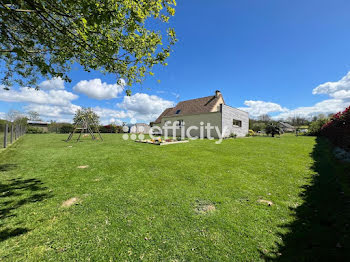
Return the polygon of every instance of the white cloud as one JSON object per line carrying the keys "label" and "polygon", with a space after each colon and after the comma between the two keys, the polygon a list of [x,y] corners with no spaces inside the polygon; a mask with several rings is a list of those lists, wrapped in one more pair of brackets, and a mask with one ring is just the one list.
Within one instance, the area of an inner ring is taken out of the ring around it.
{"label": "white cloud", "polygon": [[78,96],[70,92],[63,90],[52,90],[46,91],[40,90],[36,90],[32,88],[22,87],[18,90],[10,89],[12,90],[5,90],[0,86],[0,100],[8,102],[25,102],[39,104],[63,105],[69,105],[71,101],[77,99]]}
{"label": "white cloud", "polygon": [[72,104],[61,106],[44,105],[36,104],[30,104],[26,106],[24,106],[24,110],[27,112],[32,111],[38,112],[41,118],[49,120],[54,120],[60,122],[72,122],[73,117],[77,110],[81,108],[80,106]]}
{"label": "white cloud", "polygon": [[287,111],[289,112],[282,113],[272,118],[279,119],[285,119],[289,117],[299,117],[310,118],[314,116],[316,116],[320,114],[324,114],[326,115],[338,112],[344,110],[349,104],[349,102],[347,102],[341,99],[328,99],[315,104],[314,106],[306,107],[299,107],[293,110]]}
{"label": "white cloud", "polygon": [[46,80],[40,83],[39,85],[40,89],[46,90],[59,89],[64,89],[64,80],[63,80],[59,77],[55,77],[49,80]]}
{"label": "white cloud", "polygon": [[154,121],[166,108],[174,106],[174,102],[166,100],[154,95],[150,95],[142,93],[136,93],[135,95],[129,96],[125,96],[121,103],[117,104],[120,108],[125,109],[128,113],[133,115],[133,117],[139,121],[143,121],[147,122],[150,121]]}
{"label": "white cloud", "polygon": [[343,78],[336,82],[327,82],[323,84],[320,85],[313,90],[313,94],[327,94],[331,96],[332,96],[338,91],[350,91],[350,70]]}
{"label": "white cloud", "polygon": [[92,108],[94,109],[92,110],[102,118],[128,118],[133,116],[133,113],[131,113],[123,111],[115,110],[107,108],[102,108],[97,106],[97,107]]}
{"label": "white cloud", "polygon": [[274,103],[270,102],[258,101],[248,100],[243,103],[248,107],[242,107],[238,109],[240,109],[247,112],[253,117],[257,117],[261,115],[273,113],[278,112],[285,112],[289,110],[285,108],[284,109],[281,105]]}
{"label": "white cloud", "polygon": [[99,100],[116,98],[119,94],[123,92],[123,88],[117,84],[108,84],[104,82],[102,83],[101,79],[94,79],[92,80],[88,80],[90,81],[85,80],[78,82],[78,84],[73,87],[73,90],[77,92],[82,93],[86,95],[91,98],[97,99]]}
{"label": "white cloud", "polygon": [[299,117],[310,118],[317,115],[322,114],[326,115],[338,112],[343,110],[350,105],[350,72],[348,72],[342,79],[336,82],[327,82],[318,86],[312,90],[313,95],[323,94],[327,94],[330,98],[317,103],[315,105],[306,107],[299,107],[295,109],[290,110],[281,106],[277,104],[268,102],[260,101],[245,101],[245,103],[248,107],[240,108],[248,112],[249,112],[251,116],[255,117],[262,114],[277,113],[281,113],[272,117],[275,119],[285,119],[289,117]]}
{"label": "white cloud", "polygon": [[350,90],[341,90],[337,91],[331,94],[331,98],[332,97],[336,99],[350,99]]}

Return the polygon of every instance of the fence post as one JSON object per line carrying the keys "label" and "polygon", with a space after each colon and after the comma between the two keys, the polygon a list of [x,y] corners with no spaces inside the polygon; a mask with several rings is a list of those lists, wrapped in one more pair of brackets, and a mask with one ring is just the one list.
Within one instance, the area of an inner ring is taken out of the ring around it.
{"label": "fence post", "polygon": [[10,139],[12,145],[13,142],[13,123],[11,123],[11,132]]}
{"label": "fence post", "polygon": [[7,146],[7,142],[8,128],[8,124],[5,125],[4,136],[4,148],[8,147]]}
{"label": "fence post", "polygon": [[17,139],[17,125],[15,125],[15,126],[14,130],[15,128],[14,132],[15,138],[15,142]]}

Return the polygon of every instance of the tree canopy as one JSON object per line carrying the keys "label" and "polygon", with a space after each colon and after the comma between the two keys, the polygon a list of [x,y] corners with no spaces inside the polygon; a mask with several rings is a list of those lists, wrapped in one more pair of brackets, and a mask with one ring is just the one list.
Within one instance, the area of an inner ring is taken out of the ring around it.
{"label": "tree canopy", "polygon": [[98,115],[90,108],[81,108],[76,111],[73,121],[75,125],[76,124],[80,122],[85,120],[86,121],[90,124],[93,125],[99,125],[100,119]]}
{"label": "tree canopy", "polygon": [[4,63],[2,75],[2,84],[8,87],[15,82],[20,85],[35,86],[39,76],[46,77],[60,77],[66,81],[70,81],[68,73],[73,63],[79,63],[86,71],[98,70],[102,72],[115,74],[117,78],[125,78],[129,87],[134,83],[141,83],[147,74],[153,75],[152,68],[156,64],[166,65],[166,59],[170,56],[171,49],[177,40],[174,29],[167,25],[170,18],[175,15],[176,0],[107,0],[101,1],[87,0],[5,0],[0,2],[0,62]]}

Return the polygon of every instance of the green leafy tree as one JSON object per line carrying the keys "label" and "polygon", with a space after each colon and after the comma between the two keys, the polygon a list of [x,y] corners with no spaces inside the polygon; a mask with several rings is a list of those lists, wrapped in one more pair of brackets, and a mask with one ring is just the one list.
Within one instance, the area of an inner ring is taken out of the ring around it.
{"label": "green leafy tree", "polygon": [[79,121],[86,120],[91,125],[98,126],[100,121],[99,120],[99,116],[90,108],[83,108],[77,110],[73,120],[75,124],[81,122]]}
{"label": "green leafy tree", "polygon": [[251,125],[250,126],[251,129],[255,132],[261,131],[265,130],[266,126],[266,124],[262,122],[256,122]]}
{"label": "green leafy tree", "polygon": [[273,137],[278,134],[280,134],[281,131],[277,124],[273,123],[270,123],[266,126],[265,131],[267,135],[271,135]]}
{"label": "green leafy tree", "polygon": [[329,118],[321,118],[311,122],[310,126],[309,124],[308,134],[310,135],[314,135],[316,136],[320,134],[322,126],[326,124],[329,120]]}
{"label": "green leafy tree", "polygon": [[102,1],[86,0],[5,0],[0,2],[0,61],[4,62],[2,83],[8,88],[15,82],[20,85],[35,86],[38,76],[48,77],[60,77],[67,81],[71,81],[67,75],[73,63],[79,63],[86,71],[95,70],[114,74],[119,78],[125,78],[129,86],[136,82],[142,82],[147,74],[153,75],[152,70],[153,66],[158,64],[165,65],[172,47],[177,40],[174,29],[166,25],[171,17],[175,14],[176,0],[106,0]]}

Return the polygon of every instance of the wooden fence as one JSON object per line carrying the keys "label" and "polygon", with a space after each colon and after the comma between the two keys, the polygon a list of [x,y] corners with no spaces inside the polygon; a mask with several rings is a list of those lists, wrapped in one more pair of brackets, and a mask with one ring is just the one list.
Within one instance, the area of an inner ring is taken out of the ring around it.
{"label": "wooden fence", "polygon": [[26,133],[26,126],[19,124],[9,123],[7,123],[3,125],[3,148],[5,148],[9,145],[16,141],[16,140],[22,136]]}

